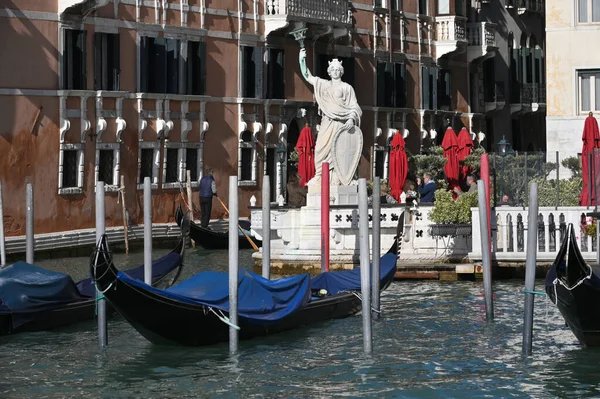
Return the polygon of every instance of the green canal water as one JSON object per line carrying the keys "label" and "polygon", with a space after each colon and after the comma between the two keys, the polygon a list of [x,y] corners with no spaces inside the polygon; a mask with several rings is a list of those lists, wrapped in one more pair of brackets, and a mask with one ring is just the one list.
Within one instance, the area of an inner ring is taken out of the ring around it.
{"label": "green canal water", "polygon": [[[95,321],[58,331],[23,334],[0,338],[0,398],[377,398],[600,398],[600,351],[581,348],[555,308],[546,298],[536,297],[533,356],[521,356],[523,308],[522,281],[502,281],[494,284],[495,304],[495,321],[486,323],[482,282],[394,282],[382,297],[383,318],[373,324],[373,356],[364,356],[362,348],[361,316],[332,321],[270,337],[241,342],[239,356],[229,357],[227,344],[201,348],[165,347],[151,345],[117,315],[109,320],[109,347],[102,352],[98,347]],[[228,252],[193,250],[188,252],[184,277],[203,270],[226,269]],[[41,265],[81,278],[87,274],[87,257],[40,261]],[[115,255],[117,264],[124,268],[140,264],[144,254]],[[240,258],[242,266],[251,267],[251,251],[241,251]],[[536,289],[541,290],[542,281],[536,281]],[[155,257],[168,251],[156,250]]]}

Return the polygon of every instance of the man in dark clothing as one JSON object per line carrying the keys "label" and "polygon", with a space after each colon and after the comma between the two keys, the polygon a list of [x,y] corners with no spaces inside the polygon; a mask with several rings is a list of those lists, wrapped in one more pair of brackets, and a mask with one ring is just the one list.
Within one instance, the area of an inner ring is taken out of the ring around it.
{"label": "man in dark clothing", "polygon": [[204,175],[200,181],[199,186],[200,195],[201,217],[201,227],[207,228],[209,223],[212,209],[212,197],[217,195],[217,190],[215,181],[213,176],[213,172],[211,168],[207,168]]}
{"label": "man in dark clothing", "polygon": [[435,200],[435,192],[437,188],[436,183],[432,179],[431,173],[425,173],[423,177],[423,181],[422,183],[421,178],[417,178],[418,191],[420,195],[420,203],[433,203]]}

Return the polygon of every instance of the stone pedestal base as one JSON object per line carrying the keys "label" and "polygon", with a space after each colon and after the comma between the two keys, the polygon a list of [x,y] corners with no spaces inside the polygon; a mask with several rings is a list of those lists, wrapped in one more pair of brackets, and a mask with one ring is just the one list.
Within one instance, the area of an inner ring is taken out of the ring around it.
{"label": "stone pedestal base", "polygon": [[[330,186],[330,205],[358,205],[358,185],[351,185],[349,186]],[[309,186],[307,194],[307,207],[321,207],[321,196],[320,187]]]}

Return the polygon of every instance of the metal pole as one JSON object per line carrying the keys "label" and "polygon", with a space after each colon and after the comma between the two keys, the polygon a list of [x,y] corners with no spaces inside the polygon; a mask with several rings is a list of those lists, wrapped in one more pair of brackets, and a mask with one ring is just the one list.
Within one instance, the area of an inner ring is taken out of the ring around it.
{"label": "metal pole", "polygon": [[26,262],[30,264],[34,264],[34,249],[35,241],[34,234],[34,209],[33,188],[31,183],[27,183],[26,188]]}
{"label": "metal pole", "polygon": [[489,203],[487,203],[486,186],[484,180],[478,180],[478,194],[479,216],[482,258],[484,285],[484,295],[486,307],[486,320],[493,320],[494,318],[492,283],[491,260],[489,236],[488,235],[488,220],[486,212]]}
{"label": "metal pole", "polygon": [[534,302],[535,278],[536,263],[537,259],[538,217],[538,183],[532,182],[530,188],[529,206],[528,209],[527,244],[525,282],[524,316],[523,331],[523,344],[522,348],[523,354],[531,355],[532,351],[533,318]]}
{"label": "metal pole", "polygon": [[144,180],[144,282],[149,285],[152,283],[152,194],[150,177],[145,177]]}
{"label": "metal pole", "polygon": [[[96,244],[98,244],[102,236],[105,232],[105,187],[104,182],[100,181],[96,183],[96,196],[95,200],[96,204],[95,220],[96,224]],[[96,288],[96,298],[98,322],[98,336],[99,344],[101,348],[108,345],[108,340],[106,306],[106,301],[101,293]]]}
{"label": "metal pole", "polygon": [[559,151],[556,151],[556,200],[555,211],[558,208],[560,200],[560,193],[559,174]]}
{"label": "metal pole", "polygon": [[380,315],[380,258],[381,254],[380,217],[381,212],[380,201],[381,196],[380,177],[375,177],[373,183],[372,221],[372,247],[372,271],[371,290],[373,315],[375,319],[379,319]]}
{"label": "metal pole", "polygon": [[3,208],[2,185],[0,182],[0,268],[6,264],[6,255],[5,240]]}
{"label": "metal pole", "polygon": [[270,231],[271,227],[270,218],[270,180],[268,175],[263,175],[262,196],[262,232],[263,237],[262,244],[262,276],[267,279],[270,279]]}
{"label": "metal pole", "polygon": [[485,190],[483,191],[486,195],[486,208],[487,224],[488,228],[487,232],[488,238],[488,247],[487,251],[490,252],[490,258],[491,256],[491,220],[490,197],[490,184],[489,165],[489,161],[488,154],[481,154],[480,174],[480,178],[484,181],[485,185]]}
{"label": "metal pole", "polygon": [[236,328],[238,324],[238,255],[239,240],[238,231],[238,198],[237,194],[238,186],[237,176],[230,176],[229,181],[229,300],[230,304],[229,313],[229,320],[231,324],[229,328],[229,342],[230,354],[235,355],[238,350],[238,329]]}
{"label": "metal pole", "polygon": [[322,165],[321,198],[321,272],[328,272],[329,268],[330,240],[329,236],[330,216],[330,205],[329,201],[330,195],[329,162],[323,162]]}
{"label": "metal pole", "polygon": [[361,282],[362,308],[363,334],[364,351],[368,354],[372,353],[372,328],[371,313],[370,276],[370,272],[369,268],[370,262],[369,240],[368,201],[366,178],[361,178],[359,181],[359,230],[360,266]]}

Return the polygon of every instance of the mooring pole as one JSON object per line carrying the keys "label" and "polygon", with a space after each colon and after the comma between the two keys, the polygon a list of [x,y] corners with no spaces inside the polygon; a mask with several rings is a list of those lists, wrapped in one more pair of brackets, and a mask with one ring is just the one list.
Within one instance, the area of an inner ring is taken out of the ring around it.
{"label": "mooring pole", "polygon": [[26,262],[30,264],[34,264],[34,248],[35,244],[34,231],[34,207],[33,188],[31,183],[27,183],[26,188]]}
{"label": "mooring pole", "polygon": [[362,177],[359,181],[359,194],[358,198],[359,202],[359,228],[360,262],[361,285],[362,305],[363,336],[364,350],[367,354],[372,353],[372,329],[371,308],[370,277],[371,273],[369,269],[370,263],[369,234],[368,207],[368,199],[366,179]]}
{"label": "mooring pole", "polygon": [[380,202],[381,194],[380,177],[374,177],[373,181],[372,208],[372,266],[371,291],[373,316],[376,320],[380,318],[380,267],[381,245],[380,215],[381,211]]}
{"label": "mooring pole", "polygon": [[151,180],[148,176],[144,178],[144,282],[150,286],[152,282],[152,201]]}
{"label": "mooring pole", "polygon": [[482,260],[484,284],[484,295],[486,307],[486,320],[494,320],[493,294],[492,287],[492,283],[491,262],[489,237],[488,233],[489,229],[487,213],[487,206],[489,203],[487,202],[486,183],[482,180],[478,180],[478,196],[480,233],[481,241]]}
{"label": "mooring pole", "polygon": [[[191,221],[194,221],[193,208],[194,210],[191,182],[191,171],[187,169],[186,174],[186,189],[187,199],[189,206],[190,216],[189,216]],[[195,248],[195,241],[191,239],[190,238],[190,243],[192,248]]]}
{"label": "mooring pole", "polygon": [[329,272],[330,263],[329,265],[330,258],[330,240],[329,236],[330,218],[330,187],[329,164],[328,162],[323,162],[322,165],[321,190],[321,272]]}
{"label": "mooring pole", "polygon": [[270,180],[268,175],[263,175],[262,194],[262,244],[262,276],[267,279],[270,279],[270,220]]}
{"label": "mooring pole", "polygon": [[523,346],[522,348],[523,354],[530,355],[532,351],[533,315],[534,307],[535,273],[537,257],[538,221],[538,183],[532,182],[530,186],[529,205],[528,209],[527,244],[526,260],[525,283],[524,313],[523,334]]}
{"label": "mooring pole", "polygon": [[0,182],[0,268],[6,264],[6,257],[5,238],[4,225],[3,206],[2,185]]}
{"label": "mooring pole", "polygon": [[[96,225],[96,244],[97,246],[102,236],[105,232],[105,187],[104,182],[100,181],[96,183],[96,195],[95,199],[96,205],[95,219]],[[99,344],[101,348],[108,345],[108,339],[106,315],[106,301],[104,298],[103,294],[96,289],[96,298],[98,322],[98,336]]]}
{"label": "mooring pole", "polygon": [[229,347],[231,356],[237,354],[238,350],[238,293],[238,250],[239,246],[238,223],[239,212],[238,207],[238,193],[237,195],[238,185],[237,176],[230,176],[229,181],[229,300],[230,304],[229,313],[229,319],[230,323],[229,330]]}

